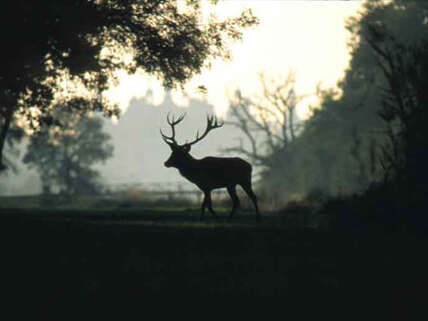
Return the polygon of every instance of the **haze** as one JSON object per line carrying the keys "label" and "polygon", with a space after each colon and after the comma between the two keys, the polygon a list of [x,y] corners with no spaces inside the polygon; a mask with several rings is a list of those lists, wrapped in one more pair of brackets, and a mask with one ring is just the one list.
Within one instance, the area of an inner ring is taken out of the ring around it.
{"label": "haze", "polygon": [[[99,167],[106,186],[116,186],[126,184],[143,184],[151,182],[182,182],[183,180],[175,170],[163,168],[163,163],[169,154],[168,146],[161,140],[158,127],[167,128],[165,116],[169,110],[179,111],[178,107],[189,108],[186,122],[179,130],[178,136],[183,140],[192,138],[198,128],[204,128],[206,112],[215,112],[220,115],[225,115],[228,107],[228,95],[238,88],[246,95],[256,95],[260,93],[258,74],[263,72],[280,80],[288,70],[294,70],[297,78],[296,87],[297,94],[313,94],[319,82],[323,88],[333,87],[342,76],[349,60],[347,45],[348,33],[345,28],[345,22],[348,17],[357,13],[361,6],[361,1],[220,1],[218,8],[218,15],[235,15],[247,7],[252,8],[254,13],[260,20],[260,26],[244,31],[244,41],[232,45],[232,61],[214,61],[210,70],[205,70],[186,85],[184,91],[172,91],[169,97],[157,81],[140,74],[131,76],[121,73],[119,77],[120,85],[105,93],[107,97],[119,103],[123,113],[120,121],[113,124],[106,120],[106,129],[112,136],[115,149],[114,155],[106,164]],[[2,183],[6,188],[1,189],[1,193],[10,195],[39,193],[41,189],[37,173],[29,170],[20,164],[18,174],[9,173]],[[236,145],[240,137],[239,132],[226,127],[210,134],[207,139],[192,150],[195,156],[219,155],[222,148]],[[309,116],[309,105],[316,106],[316,99],[311,96],[298,107],[298,117],[305,118]],[[207,88],[207,93],[201,93],[197,88],[202,85]]]}

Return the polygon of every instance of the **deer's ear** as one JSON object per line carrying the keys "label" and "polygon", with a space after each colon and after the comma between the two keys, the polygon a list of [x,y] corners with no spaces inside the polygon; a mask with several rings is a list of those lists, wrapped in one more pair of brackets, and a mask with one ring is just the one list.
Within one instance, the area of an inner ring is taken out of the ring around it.
{"label": "deer's ear", "polygon": [[189,152],[190,152],[191,148],[191,145],[187,144],[183,146],[184,151]]}

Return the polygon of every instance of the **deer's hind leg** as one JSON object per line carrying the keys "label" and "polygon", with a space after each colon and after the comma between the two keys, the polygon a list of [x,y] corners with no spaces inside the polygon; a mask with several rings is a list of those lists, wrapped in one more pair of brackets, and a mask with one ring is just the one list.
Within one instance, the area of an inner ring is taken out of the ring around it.
{"label": "deer's hind leg", "polygon": [[204,199],[202,205],[201,213],[200,218],[202,220],[204,215],[205,209],[206,208],[208,207],[209,211],[212,213],[215,218],[217,218],[217,216],[215,212],[212,207],[211,192],[212,191],[204,191]]}
{"label": "deer's hind leg", "polygon": [[240,184],[249,197],[252,201],[254,205],[256,212],[256,217],[259,222],[261,219],[261,217],[258,206],[257,198],[255,194],[252,189],[251,182],[246,182],[248,183]]}
{"label": "deer's hind leg", "polygon": [[202,220],[204,216],[205,210],[205,209],[207,206],[207,198],[206,193],[204,193],[204,197],[201,207],[200,220]]}
{"label": "deer's hind leg", "polygon": [[233,219],[232,218],[236,210],[240,205],[240,202],[236,192],[236,185],[231,186],[227,187],[228,192],[232,200],[233,204],[229,219]]}

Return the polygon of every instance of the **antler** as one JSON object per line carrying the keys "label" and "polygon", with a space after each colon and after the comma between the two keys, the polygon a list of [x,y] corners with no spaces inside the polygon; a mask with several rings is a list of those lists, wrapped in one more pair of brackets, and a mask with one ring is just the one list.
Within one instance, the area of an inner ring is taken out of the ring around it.
{"label": "antler", "polygon": [[168,136],[163,134],[162,130],[160,128],[160,132],[165,142],[170,145],[174,145],[178,146],[178,144],[175,139],[175,130],[174,126],[181,122],[184,118],[186,115],[186,113],[183,114],[177,118],[176,120],[174,115],[172,116],[172,120],[170,120],[170,111],[167,116],[167,121],[170,126],[171,126],[172,132],[172,136]]}
{"label": "antler", "polygon": [[223,126],[224,125],[223,121],[222,123],[218,122],[217,118],[215,116],[211,116],[207,115],[207,126],[205,130],[205,131],[201,137],[199,137],[199,131],[197,131],[196,139],[193,141],[189,143],[186,144],[188,145],[192,145],[203,139],[212,129],[219,128]]}

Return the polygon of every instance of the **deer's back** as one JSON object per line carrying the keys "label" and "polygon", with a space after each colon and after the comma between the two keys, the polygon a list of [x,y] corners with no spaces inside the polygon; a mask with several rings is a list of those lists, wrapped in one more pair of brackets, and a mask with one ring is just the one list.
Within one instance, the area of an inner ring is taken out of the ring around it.
{"label": "deer's back", "polygon": [[223,171],[233,172],[237,171],[246,173],[251,172],[252,166],[246,161],[238,157],[206,157],[199,160],[201,167],[208,169],[213,169],[213,170],[217,169]]}
{"label": "deer's back", "polygon": [[197,168],[187,171],[180,171],[186,178],[198,185],[201,189],[208,188],[219,188],[248,182],[251,178],[252,165],[242,159],[237,157],[230,158],[226,157],[206,157],[197,161]]}

